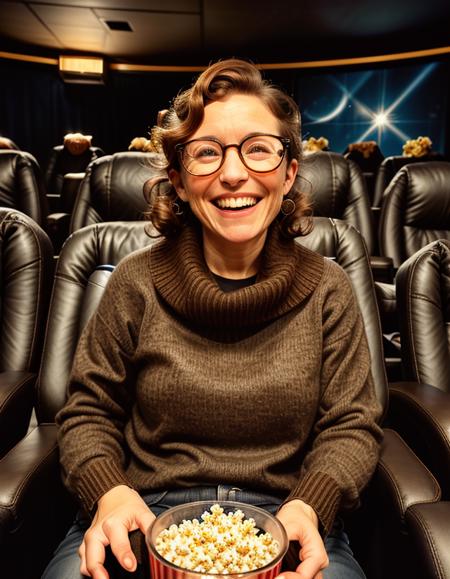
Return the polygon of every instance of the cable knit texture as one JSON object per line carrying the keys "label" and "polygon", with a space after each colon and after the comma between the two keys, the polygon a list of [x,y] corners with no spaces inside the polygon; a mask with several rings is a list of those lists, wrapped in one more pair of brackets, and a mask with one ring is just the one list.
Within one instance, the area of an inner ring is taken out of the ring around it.
{"label": "cable knit texture", "polygon": [[317,511],[324,533],[328,532],[339,509],[354,508],[377,463],[381,431],[377,424],[381,409],[376,399],[370,369],[370,359],[362,320],[348,277],[338,265],[290,241],[283,240],[275,227],[269,234],[256,284],[226,293],[220,289],[204,262],[199,232],[187,227],[177,240],[164,240],[124,258],[112,275],[98,309],[81,335],[70,380],[68,401],[57,417],[62,464],[66,483],[91,513],[99,497],[118,484],[127,484],[142,493],[199,485],[229,484],[277,494],[283,499],[301,498]]}

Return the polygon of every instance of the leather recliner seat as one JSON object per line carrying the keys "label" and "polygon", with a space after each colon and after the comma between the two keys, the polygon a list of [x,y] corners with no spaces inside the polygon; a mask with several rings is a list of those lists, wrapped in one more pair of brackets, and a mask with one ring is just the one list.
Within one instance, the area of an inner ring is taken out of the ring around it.
{"label": "leather recliner seat", "polygon": [[[55,415],[66,401],[66,386],[80,332],[101,294],[101,287],[108,275],[102,268],[116,265],[127,253],[156,242],[145,233],[149,224],[142,221],[124,222],[97,223],[81,228],[72,234],[62,249],[56,272],[42,362],[36,389],[36,408],[37,426],[0,461],[0,550],[3,571],[18,573],[22,579],[29,579],[45,565],[69,523],[74,504],[63,489],[59,473]],[[374,575],[384,579],[398,575],[398,569],[411,571],[410,578],[419,563],[410,549],[409,538],[404,528],[404,517],[410,506],[417,503],[439,503],[440,489],[432,475],[394,431],[386,429],[380,464],[367,495],[370,507],[365,510],[356,535],[364,536],[363,546],[373,552],[361,558],[370,567],[376,566],[383,551],[382,574]],[[336,259],[348,272],[360,304],[368,335],[377,392],[381,404],[387,408],[387,387],[384,369],[379,321],[371,275],[365,245],[360,235],[352,226],[337,220],[316,217],[313,234],[298,241],[323,253],[328,257]],[[25,543],[27,547],[27,558],[19,557]],[[45,534],[40,531],[43,519],[47,522]],[[384,573],[386,569],[393,570],[391,575]],[[89,291],[93,284],[96,291]]]}
{"label": "leather recliner seat", "polygon": [[[423,461],[433,472],[441,485],[443,497],[450,501],[450,435],[437,436],[437,432],[450,433],[450,240],[438,240],[426,245],[402,264],[397,273],[396,282],[397,307],[399,316],[402,347],[402,360],[404,377],[411,382],[407,384],[393,384],[391,388],[391,413],[403,434]],[[427,426],[429,414],[433,416],[436,423],[436,429],[429,430]],[[406,407],[409,420],[403,417]]]}
{"label": "leather recliner seat", "polygon": [[441,161],[445,160],[444,156],[438,153],[432,153],[421,157],[411,157],[399,155],[389,156],[382,161],[377,171],[375,179],[374,190],[373,205],[376,207],[381,207],[383,202],[384,195],[387,188],[393,178],[400,169],[406,165],[423,162],[436,161]]}
{"label": "leather recliner seat", "polygon": [[159,174],[159,170],[152,166],[151,161],[155,153],[146,153],[135,151],[120,152],[102,157],[90,165],[82,182],[73,211],[70,226],[71,233],[87,225],[109,221],[124,221],[141,220],[145,218],[145,213],[148,209],[148,203],[143,193],[143,187],[145,182]]}
{"label": "leather recliner seat", "polygon": [[360,146],[364,146],[364,143],[354,143],[349,145],[343,153],[346,159],[354,161],[361,169],[366,182],[368,192],[371,205],[374,205],[373,201],[374,197],[375,181],[380,164],[384,161],[384,156],[377,144],[372,143],[370,147],[365,149]]}
{"label": "leather recliner seat", "polygon": [[1,289],[0,354],[0,457],[23,437],[27,430],[34,402],[34,384],[39,367],[53,273],[53,251],[49,238],[36,222],[16,209],[0,208],[0,277]]}
{"label": "leather recliner seat", "polygon": [[[405,165],[395,176],[386,190],[381,213],[379,235],[379,244],[382,255],[392,259],[395,271],[412,255],[433,240],[450,239],[450,163],[443,161],[433,161]],[[401,353],[399,342],[399,323],[394,283],[377,283],[377,292],[384,333],[392,350]]]}
{"label": "leather recliner seat", "polygon": [[299,179],[301,188],[309,194],[313,203],[313,215],[340,219],[354,226],[362,235],[366,243],[369,255],[374,255],[376,240],[373,224],[369,199],[362,171],[354,161],[348,160],[341,154],[330,152],[320,152],[306,156],[300,163],[298,179]]}
{"label": "leather recliner seat", "polygon": [[[71,154],[63,145],[56,145],[52,150],[49,158],[47,164],[44,177],[47,194],[57,196],[61,195],[65,173],[84,173],[91,162],[105,155],[104,151],[99,147],[92,146],[87,149],[82,154],[76,155]],[[55,210],[59,209],[55,206]]]}
{"label": "leather recliner seat", "polygon": [[397,272],[396,283],[397,308],[399,313],[404,373],[406,379],[428,384],[450,394],[450,240],[441,239],[430,243],[418,251],[402,264]]}
{"label": "leather recliner seat", "polygon": [[385,193],[381,214],[379,236],[379,244],[382,255],[392,258],[395,268],[399,268],[405,260],[431,241],[439,239],[450,239],[450,163],[443,161],[434,161],[411,164],[404,167],[394,177]]}
{"label": "leather recliner seat", "polygon": [[40,168],[35,158],[30,153],[14,150],[0,150],[0,206],[18,210],[32,218],[38,224],[44,228],[48,209],[43,178]]}
{"label": "leather recliner seat", "polygon": [[342,220],[354,226],[361,234],[365,241],[374,279],[383,282],[391,283],[393,278],[392,259],[379,255],[375,227],[375,221],[373,216],[365,180],[361,169],[355,162],[337,153],[327,152],[319,152],[305,157],[300,164],[298,179],[301,187],[311,197],[314,215],[334,218]]}

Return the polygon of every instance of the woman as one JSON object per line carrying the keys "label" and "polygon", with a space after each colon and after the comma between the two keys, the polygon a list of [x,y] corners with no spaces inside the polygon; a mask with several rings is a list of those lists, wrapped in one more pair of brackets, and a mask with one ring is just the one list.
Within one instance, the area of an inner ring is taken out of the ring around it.
{"label": "woman", "polygon": [[140,538],[157,514],[169,506],[193,500],[230,499],[257,504],[277,514],[291,540],[300,541],[299,564],[295,572],[284,572],[286,579],[363,576],[336,521],[337,512],[357,506],[359,494],[370,478],[377,462],[381,432],[376,423],[381,411],[375,397],[362,319],[346,275],[337,265],[297,245],[292,238],[310,230],[309,205],[295,183],[300,156],[300,117],[294,101],[264,81],[255,66],[237,59],[217,63],[202,73],[192,88],[179,95],[161,125],[155,128],[151,139],[163,152],[169,182],[159,181],[153,188],[150,218],[164,240],[124,258],[114,272],[97,311],[81,337],[70,381],[68,402],[59,414],[61,461],[67,486],[78,496],[87,516],[81,514],[44,574],[46,579],[80,578],[80,573],[98,579],[119,576],[120,569],[145,573],[129,543]]}

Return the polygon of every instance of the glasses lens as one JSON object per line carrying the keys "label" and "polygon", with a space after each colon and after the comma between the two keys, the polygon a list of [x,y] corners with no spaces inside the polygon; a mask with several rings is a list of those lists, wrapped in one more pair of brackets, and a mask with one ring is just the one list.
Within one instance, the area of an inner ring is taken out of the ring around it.
{"label": "glasses lens", "polygon": [[212,173],[218,169],[221,163],[223,152],[220,144],[214,141],[206,140],[196,140],[187,143],[183,151],[183,163],[187,171],[195,175],[207,175]]}
{"label": "glasses lens", "polygon": [[278,137],[270,135],[258,135],[249,137],[242,142],[239,146],[235,145],[228,145],[224,147],[218,142],[214,140],[203,139],[193,140],[183,145],[182,152],[182,162],[186,170],[190,173],[197,176],[203,176],[211,174],[218,170],[222,164],[224,152],[229,147],[238,147],[241,158],[247,168],[256,172],[268,172],[277,168],[281,163],[283,159],[285,151],[285,145]]}
{"label": "glasses lens", "polygon": [[248,168],[255,171],[264,172],[273,170],[280,165],[284,155],[284,145],[277,137],[268,135],[251,136],[241,143],[241,153]]}

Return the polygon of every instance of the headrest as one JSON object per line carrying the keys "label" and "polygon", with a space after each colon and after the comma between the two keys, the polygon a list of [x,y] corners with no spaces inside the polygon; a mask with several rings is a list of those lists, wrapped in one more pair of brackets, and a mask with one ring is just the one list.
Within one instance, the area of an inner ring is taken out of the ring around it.
{"label": "headrest", "polygon": [[341,218],[348,203],[348,199],[350,186],[350,173],[349,162],[340,154],[328,152],[318,152],[303,159],[300,165],[299,172],[297,179],[302,190],[306,191],[310,196],[313,202],[314,214],[318,216]]}

